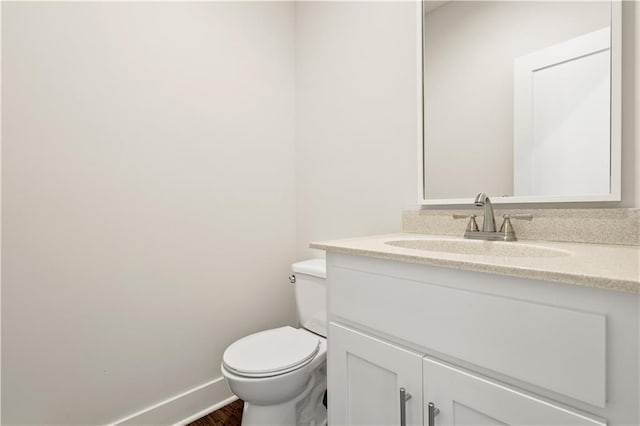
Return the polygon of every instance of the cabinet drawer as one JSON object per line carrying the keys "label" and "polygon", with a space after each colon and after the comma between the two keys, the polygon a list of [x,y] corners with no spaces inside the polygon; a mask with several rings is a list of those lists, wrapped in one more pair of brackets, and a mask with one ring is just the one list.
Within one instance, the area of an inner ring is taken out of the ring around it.
{"label": "cabinet drawer", "polygon": [[338,267],[330,270],[329,314],[339,316],[423,347],[526,382],[598,407],[604,407],[606,402],[606,326],[606,316],[446,287],[427,282],[429,268],[425,268],[425,281],[413,281]]}

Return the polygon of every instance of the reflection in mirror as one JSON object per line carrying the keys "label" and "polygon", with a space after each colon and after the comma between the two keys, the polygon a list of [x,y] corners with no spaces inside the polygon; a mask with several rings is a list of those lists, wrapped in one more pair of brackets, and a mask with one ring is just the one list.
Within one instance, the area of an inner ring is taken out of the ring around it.
{"label": "reflection in mirror", "polygon": [[610,191],[611,133],[611,3],[599,1],[548,2],[544,1],[455,1],[424,2],[423,18],[424,44],[424,194],[426,199],[469,198],[482,191],[494,196],[523,197],[608,195]]}

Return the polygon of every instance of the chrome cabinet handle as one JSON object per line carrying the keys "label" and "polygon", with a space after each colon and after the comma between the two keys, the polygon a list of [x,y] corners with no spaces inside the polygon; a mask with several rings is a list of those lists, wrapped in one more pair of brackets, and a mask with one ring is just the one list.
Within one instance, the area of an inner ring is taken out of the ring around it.
{"label": "chrome cabinet handle", "polygon": [[435,426],[435,416],[439,415],[440,410],[431,402],[429,402],[428,405],[428,426]]}
{"label": "chrome cabinet handle", "polygon": [[406,400],[407,402],[411,398],[411,394],[407,392],[406,392],[405,388],[400,388],[399,392],[400,396],[400,426],[406,426]]}

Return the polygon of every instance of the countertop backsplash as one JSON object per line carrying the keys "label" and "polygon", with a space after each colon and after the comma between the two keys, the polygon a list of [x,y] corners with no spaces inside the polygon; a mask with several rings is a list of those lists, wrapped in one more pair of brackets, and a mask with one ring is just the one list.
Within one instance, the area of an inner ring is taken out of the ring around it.
{"label": "countertop backsplash", "polygon": [[[568,209],[501,209],[494,206],[497,228],[502,222],[502,214],[529,213],[533,215],[533,221],[511,220],[518,239],[603,244],[630,245],[640,245],[640,209],[624,208]],[[428,209],[403,211],[402,231],[408,233],[419,233],[440,235],[463,236],[468,219],[453,219],[453,213],[467,214],[476,213],[478,226],[482,227],[482,208],[475,211],[467,209],[452,210]]]}

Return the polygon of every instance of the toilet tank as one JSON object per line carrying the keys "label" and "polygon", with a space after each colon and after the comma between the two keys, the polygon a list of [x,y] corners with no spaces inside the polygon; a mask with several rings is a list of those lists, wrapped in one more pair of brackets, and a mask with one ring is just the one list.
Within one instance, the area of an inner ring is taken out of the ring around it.
{"label": "toilet tank", "polygon": [[326,278],[326,263],[324,259],[313,259],[294,263],[292,266],[293,275],[295,278],[294,282],[295,296],[298,315],[301,326],[306,329],[322,336],[326,337],[327,333],[327,324],[326,313],[327,309],[326,300],[327,295]]}

